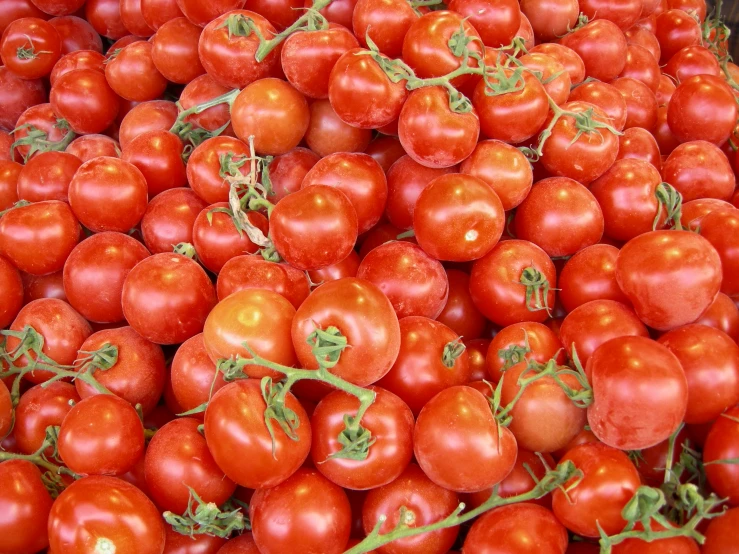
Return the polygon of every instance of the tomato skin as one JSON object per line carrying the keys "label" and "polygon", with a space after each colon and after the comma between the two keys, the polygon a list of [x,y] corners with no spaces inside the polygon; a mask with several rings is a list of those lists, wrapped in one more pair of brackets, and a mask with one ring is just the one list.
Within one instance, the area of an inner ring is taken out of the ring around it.
{"label": "tomato skin", "polygon": [[144,453],[144,436],[142,424],[134,408],[126,401],[114,395],[98,394],[81,400],[65,416],[59,432],[58,449],[60,457],[71,470],[81,474],[106,475],[120,475],[129,471]]}
{"label": "tomato skin", "polygon": [[627,108],[626,101],[623,96],[614,85],[597,81],[592,81],[583,84],[574,89],[569,96],[569,102],[585,102],[597,106],[607,115],[610,121],[606,121],[619,131],[623,131],[626,123],[627,113]]}
{"label": "tomato skin", "polygon": [[454,360],[451,368],[442,363],[446,345],[460,339],[456,333],[441,323],[422,317],[410,316],[400,319],[400,350],[398,356],[389,372],[377,384],[397,395],[410,407],[414,414],[418,414],[426,403],[437,394],[448,387],[467,384],[470,375],[468,354],[464,352]]}
{"label": "tomato skin", "polygon": [[667,64],[672,57],[683,48],[701,43],[701,32],[699,23],[691,16],[682,10],[674,9],[670,9],[658,15],[656,19],[656,25],[654,33],[659,42],[661,51],[660,64]]}
{"label": "tomato skin", "polygon": [[[286,407],[295,412],[299,425],[295,431],[298,441],[291,439],[278,427],[274,426],[274,457],[272,440],[265,424],[264,413],[266,407],[260,388],[260,379],[246,379],[229,383],[212,396],[205,414],[205,439],[215,462],[231,480],[244,487],[257,489],[274,487],[283,482],[296,472],[308,456],[311,444],[311,426],[306,412],[292,394],[288,393],[285,400]],[[251,461],[248,465],[242,464],[245,456]]]}
{"label": "tomato skin", "polygon": [[75,69],[57,77],[52,87],[50,95],[50,101],[56,113],[62,118],[66,119],[73,130],[78,133],[100,133],[106,130],[113,122],[118,114],[119,107],[117,95],[109,85],[102,73],[95,69]]}
{"label": "tomato skin", "polygon": [[[146,211],[147,203],[147,185],[144,175],[132,164],[118,158],[106,157],[99,157],[82,164],[73,177],[69,187],[69,202],[73,212],[84,226],[95,232],[114,231],[125,233],[138,224]],[[116,202],[116,210],[111,212],[101,200]]]}
{"label": "tomato skin", "polygon": [[676,188],[681,194],[684,202],[702,198],[715,198],[725,200],[729,200],[734,192],[736,180],[733,170],[726,156],[718,147],[711,143],[701,140],[697,140],[684,143],[676,147],[667,158],[663,165],[662,172],[664,180]]}
{"label": "tomato skin", "polygon": [[[150,256],[133,268],[124,281],[122,296],[122,302],[124,315],[129,324],[143,337],[157,344],[178,344],[202,331],[207,316],[217,301],[214,287],[204,270],[193,260],[181,255],[163,253]],[[179,287],[174,291],[171,285],[173,278],[179,283]]]}
{"label": "tomato skin", "polygon": [[356,278],[343,278],[320,286],[305,300],[296,313],[292,325],[292,341],[301,366],[308,369],[317,368],[317,364],[306,339],[318,326],[323,329],[334,325],[345,336],[350,347],[343,351],[339,362],[329,371],[359,386],[366,386],[377,381],[388,372],[398,356],[401,338],[398,320],[388,299],[379,288],[367,280]]}
{"label": "tomato skin", "polygon": [[235,536],[227,541],[227,543],[218,550],[217,554],[260,554],[250,532],[244,532],[243,534]]}
{"label": "tomato skin", "polygon": [[454,168],[430,168],[422,165],[407,155],[404,155],[395,162],[387,172],[388,198],[385,212],[388,219],[394,226],[400,229],[411,229],[413,225],[413,215],[417,199],[423,189],[436,177],[452,172]]}
{"label": "tomato skin", "polygon": [[73,155],[62,152],[49,151],[40,153],[28,161],[18,175],[17,189],[19,197],[30,202],[38,202],[48,200],[66,201],[68,186],[74,174],[81,164],[80,160]]}
{"label": "tomato skin", "polygon": [[411,92],[400,113],[398,124],[399,139],[409,156],[415,161],[427,167],[438,168],[451,167],[465,160],[475,150],[480,129],[480,121],[474,109],[467,113],[455,113],[451,111],[447,92],[441,87],[425,87]]}
{"label": "tomato skin", "polygon": [[[533,267],[541,272],[552,288],[556,278],[555,268],[548,255],[540,248],[531,242],[520,240],[507,240],[498,243],[492,251],[474,263],[470,280],[470,291],[475,305],[486,317],[498,325],[505,326],[526,321],[543,322],[548,316],[546,309],[529,310],[526,301],[526,287],[519,282],[524,268]],[[542,300],[550,307],[554,305],[555,292],[551,288],[545,298],[542,290]]]}
{"label": "tomato skin", "polygon": [[540,323],[527,321],[510,325],[500,330],[491,341],[487,354],[485,363],[487,372],[486,378],[495,383],[499,382],[503,373],[504,359],[500,356],[500,352],[514,345],[523,347],[527,336],[531,352],[525,355],[525,359],[535,361],[542,364],[556,357],[557,363],[564,363],[564,355],[558,337],[547,327]]}
{"label": "tomato skin", "polygon": [[553,492],[553,510],[556,517],[570,530],[579,535],[598,538],[599,534],[596,521],[606,533],[612,535],[620,532],[625,525],[625,521],[621,516],[622,509],[632,497],[641,483],[638,472],[625,453],[600,443],[587,443],[573,448],[560,461],[572,461],[583,473],[582,480],[565,495],[559,488]]}
{"label": "tomato skin", "polygon": [[[188,411],[208,401],[212,387],[214,393],[226,384],[221,373],[217,369],[215,365],[208,355],[204,342],[202,334],[198,334],[184,342],[177,350],[172,361],[170,376],[170,381],[174,396],[184,411]],[[190,417],[202,419],[203,414],[196,414]]]}
{"label": "tomato skin", "polygon": [[465,552],[473,552],[477,554],[565,554],[568,543],[567,529],[555,518],[552,512],[543,507],[528,503],[522,503],[497,508],[488,512],[475,521],[467,536],[463,547]]}
{"label": "tomato skin", "polygon": [[[315,469],[301,468],[292,477],[275,487],[256,491],[250,503],[250,519],[252,523],[252,536],[260,552],[267,554],[276,554],[289,551],[298,553],[321,552],[327,554],[337,554],[343,551],[349,538],[351,523],[351,509],[346,495],[342,489],[322,476]],[[295,494],[299,491],[305,494]]]}
{"label": "tomato skin", "polygon": [[180,138],[166,130],[152,130],[139,135],[129,142],[123,150],[121,158],[139,169],[145,178],[149,197],[153,197],[166,190],[186,186],[187,182],[185,165],[182,158],[184,146]]}
{"label": "tomato skin", "polygon": [[38,385],[32,387],[23,393],[16,408],[16,419],[13,431],[19,451],[25,454],[31,454],[37,451],[45,439],[47,426],[59,426],[66,415],[71,409],[70,401],[77,403],[80,399],[74,385],[63,382],[54,382],[45,387]]}
{"label": "tomato skin", "polygon": [[662,167],[662,162],[658,143],[652,134],[645,130],[637,127],[633,127],[625,130],[623,135],[619,137],[619,151],[617,156],[617,160],[626,159],[637,159],[648,162],[652,165],[659,171]]}
{"label": "tomato skin", "polygon": [[585,65],[580,55],[570,48],[558,43],[543,43],[529,48],[529,53],[540,53],[548,55],[563,65],[570,76],[572,86],[579,84],[585,79]]}
{"label": "tomato skin", "polygon": [[697,324],[706,325],[720,330],[726,333],[736,342],[739,337],[739,310],[730,297],[723,293],[719,293],[714,301],[711,305],[695,322]]}
{"label": "tomato skin", "polygon": [[442,323],[467,340],[481,337],[485,327],[485,318],[474,305],[469,290],[469,275],[462,271],[448,268],[447,275],[449,286],[449,293],[447,302],[441,313],[437,316],[436,320]]}
{"label": "tomato skin", "polygon": [[[400,508],[403,506],[415,516],[409,525],[413,527],[425,526],[436,522],[448,516],[458,505],[459,500],[457,494],[433,483],[416,464],[411,463],[396,480],[384,486],[369,491],[362,507],[362,518],[364,531],[369,534],[383,514],[387,518],[380,528],[380,535],[390,532],[400,521]],[[378,552],[382,554],[444,554],[452,547],[459,532],[459,527],[450,527],[410,537],[399,539],[379,548]]]}
{"label": "tomato skin", "polygon": [[65,294],[70,304],[90,321],[105,323],[121,321],[124,317],[121,304],[121,294],[125,277],[134,266],[147,257],[149,253],[143,245],[131,237],[121,233],[106,232],[93,235],[76,246],[70,254],[64,266],[64,280]]}
{"label": "tomato skin", "polygon": [[17,186],[18,178],[23,166],[17,162],[8,160],[0,160],[0,211],[4,211],[11,207],[14,203],[18,201]]}
{"label": "tomato skin", "polygon": [[327,267],[307,272],[312,282],[320,285],[327,282],[333,281],[347,277],[355,277],[360,263],[359,255],[354,251],[342,261]]}
{"label": "tomato skin", "polygon": [[175,245],[184,242],[192,243],[192,231],[194,223],[198,215],[208,205],[194,192],[188,188],[177,188],[164,191],[151,200],[141,221],[141,227],[144,243],[152,254],[171,252]]}
{"label": "tomato skin", "polygon": [[565,34],[576,25],[579,12],[579,7],[576,0],[559,1],[541,0],[522,0],[520,4],[521,11],[528,19],[538,42],[545,43]]}
{"label": "tomato skin", "polygon": [[8,327],[15,318],[23,305],[24,289],[20,274],[14,266],[4,258],[0,256],[0,287],[3,291],[2,299],[0,302],[0,330]]}
{"label": "tomato skin", "polygon": [[206,4],[201,3],[197,0],[177,0],[177,5],[187,19],[191,21],[192,23],[201,27],[205,27],[208,23],[222,15],[233,10],[240,10],[244,5],[246,0],[219,0]]}
{"label": "tomato skin", "polygon": [[78,554],[94,551],[95,547],[115,549],[116,554],[159,554],[163,552],[165,541],[165,526],[160,514],[152,502],[136,487],[120,479],[103,476],[89,476],[74,482],[62,492],[53,505],[48,522],[50,544],[52,551]]}
{"label": "tomato skin", "polygon": [[658,105],[655,94],[647,85],[639,80],[628,77],[621,77],[612,82],[614,87],[618,89],[626,101],[627,109],[627,116],[625,124],[625,128],[639,127],[649,130],[653,129],[657,121],[657,113]]}
{"label": "tomato skin", "polygon": [[0,528],[3,532],[0,541],[0,551],[15,554],[32,554],[47,547],[49,542],[46,524],[53,501],[42,482],[40,469],[27,460],[9,460],[0,464],[0,502],[2,517],[0,521]]}
{"label": "tomato skin", "polygon": [[159,28],[153,38],[152,61],[159,72],[169,81],[182,84],[186,84],[205,72],[198,55],[198,44],[202,29],[184,18],[176,18],[167,22]]}
{"label": "tomato skin", "polygon": [[[667,439],[677,428],[684,418],[688,403],[688,383],[684,372],[677,357],[665,346],[643,336],[623,336],[614,338],[598,347],[590,358],[586,371],[592,385],[594,401],[588,408],[588,422],[594,434],[604,443],[623,450],[647,448]],[[643,414],[648,412],[652,414],[648,421],[643,420]],[[658,396],[653,391],[662,391]]]}
{"label": "tomato skin", "polygon": [[708,482],[717,495],[728,500],[729,505],[733,507],[739,505],[739,469],[735,464],[718,462],[722,460],[730,460],[739,454],[739,425],[735,420],[739,415],[739,407],[733,407],[728,410],[714,422],[708,434],[703,451],[703,458]]}
{"label": "tomato skin", "polygon": [[338,189],[345,194],[351,203],[357,215],[359,234],[366,232],[379,221],[386,207],[387,191],[387,180],[381,167],[371,156],[361,153],[336,153],[330,154],[319,160],[306,174],[301,184],[301,189],[316,185],[323,185]]}
{"label": "tomato skin", "polygon": [[[479,391],[467,386],[454,386],[445,389],[428,401],[419,414],[414,431],[414,451],[416,459],[426,475],[436,484],[450,490],[460,492],[473,492],[489,488],[503,480],[513,468],[517,453],[516,440],[508,428],[500,428],[494,418],[487,400]],[[442,435],[447,439],[443,444],[437,440]],[[467,466],[463,460],[475,461]]]}
{"label": "tomato skin", "polygon": [[413,244],[401,241],[391,241],[378,246],[368,253],[361,262],[357,272],[357,278],[368,280],[381,289],[391,302],[399,319],[408,316],[421,316],[434,319],[441,313],[448,299],[448,279],[441,263],[427,254],[419,247]]}
{"label": "tomato skin", "polygon": [[327,99],[313,102],[310,106],[310,122],[304,138],[310,149],[321,157],[338,152],[363,152],[370,143],[372,136],[372,131],[367,129],[358,129],[343,122],[334,111]]}
{"label": "tomato skin", "polygon": [[0,252],[20,270],[33,275],[43,275],[61,270],[67,258],[80,239],[80,229],[78,221],[68,204],[58,201],[44,201],[13,209],[0,217]]}
{"label": "tomato skin", "polygon": [[[3,104],[4,109],[0,119],[0,129],[13,130],[16,126],[16,122],[23,112],[33,106],[45,102],[45,91],[43,83],[40,79],[29,80],[21,78],[4,66],[0,66],[0,100]],[[10,159],[6,150],[4,159]]]}
{"label": "tomato skin", "polygon": [[188,182],[197,195],[210,205],[219,202],[227,202],[230,186],[219,174],[220,168],[220,158],[229,153],[237,157],[249,155],[249,149],[247,145],[238,139],[232,137],[218,136],[206,140],[193,150],[188,162],[186,172]]}
{"label": "tomato skin", "polygon": [[297,147],[289,152],[280,156],[275,157],[268,166],[269,175],[274,195],[269,198],[274,204],[289,194],[294,192],[300,189],[303,180],[308,171],[319,161],[320,157],[307,148]]}
{"label": "tomato skin", "polygon": [[542,86],[547,93],[558,106],[566,102],[570,94],[571,86],[571,78],[564,65],[551,56],[541,53],[525,54],[520,59],[521,63],[526,67],[532,70],[541,72],[542,82],[550,81]]}
{"label": "tomato skin", "polygon": [[[667,121],[671,130],[680,141],[703,140],[719,145],[723,143],[731,134],[736,124],[738,111],[734,96],[730,88],[722,78],[711,75],[698,75],[683,81],[676,89],[670,100],[667,113]],[[708,113],[716,114],[708,117]]]}
{"label": "tomato skin", "polygon": [[363,416],[361,426],[370,431],[375,441],[370,448],[368,458],[360,461],[341,458],[329,458],[332,454],[340,451],[342,447],[337,438],[344,429],[344,415],[355,415],[360,402],[354,397],[341,391],[332,392],[321,400],[311,418],[312,440],[311,456],[316,468],[328,479],[342,487],[354,490],[372,489],[385,485],[398,477],[410,462],[413,455],[412,445],[414,421],[412,412],[400,398],[387,390],[377,387],[370,387],[376,394],[375,401]]}
{"label": "tomato skin", "polygon": [[[54,65],[61,56],[61,40],[59,34],[51,24],[39,18],[29,17],[16,20],[10,23],[3,32],[0,42],[0,57],[5,67],[19,77],[26,79],[36,79],[48,76]],[[32,49],[33,55],[23,57],[17,53],[21,49]]]}
{"label": "tomato skin", "polygon": [[227,540],[222,538],[208,535],[195,535],[192,537],[185,535],[173,530],[170,525],[165,526],[166,536],[164,549],[162,554],[218,554],[220,548],[226,544]]}
{"label": "tomato skin", "polygon": [[[67,126],[60,122],[50,103],[43,103],[34,105],[28,108],[18,117],[16,125],[12,133],[14,142],[29,135],[29,129],[25,126],[32,126],[46,133],[47,135],[46,139],[52,142],[60,141],[65,138],[70,131]],[[26,157],[30,157],[30,145],[19,145],[15,150],[15,158],[20,160],[20,156]]]}
{"label": "tomato skin", "polygon": [[627,46],[626,39],[621,29],[611,21],[601,19],[592,21],[583,27],[559,39],[559,43],[574,50],[582,59],[585,65],[587,76],[606,82],[610,81],[619,75],[625,66]]}
{"label": "tomato skin", "polygon": [[230,259],[223,267],[218,275],[217,292],[220,301],[235,292],[246,289],[261,289],[270,290],[285,297],[297,309],[308,296],[310,292],[308,281],[304,273],[286,264],[279,264],[265,260],[260,256],[242,255]]}
{"label": "tomato skin", "polygon": [[[652,328],[665,331],[694,321],[710,306],[719,290],[722,278],[721,261],[719,255],[706,239],[688,231],[653,231],[641,235],[629,241],[620,251],[616,265],[616,276],[619,286],[629,299],[641,321]],[[672,291],[668,296],[662,293],[666,290]]]}
{"label": "tomato skin", "polygon": [[38,276],[31,275],[27,273],[21,273],[21,280],[23,281],[24,295],[24,304],[27,304],[34,300],[45,298],[52,298],[67,301],[63,286],[63,271],[59,271],[54,273]]}
{"label": "tomato skin", "polygon": [[630,302],[618,286],[615,276],[615,266],[619,250],[615,247],[605,244],[597,244],[586,248],[576,254],[567,261],[558,278],[559,299],[567,312],[571,312],[577,307],[593,300],[613,300],[629,306]]}
{"label": "tomato skin", "polygon": [[70,143],[65,152],[73,155],[79,159],[83,163],[84,163],[96,157],[103,156],[118,157],[120,152],[119,145],[117,141],[105,135],[95,134],[91,135],[85,135],[78,137]]}
{"label": "tomato skin", "polygon": [[[208,315],[203,331],[203,339],[210,358],[216,364],[220,359],[251,358],[249,350],[244,346],[244,342],[257,354],[273,362],[290,367],[295,365],[297,360],[295,352],[292,346],[291,331],[295,310],[291,303],[282,296],[269,290],[245,289],[234,293],[218,303]],[[246,374],[254,378],[269,376],[275,379],[281,378],[282,374],[270,369],[255,365],[247,365],[243,369]]]}
{"label": "tomato skin", "polygon": [[266,78],[251,83],[244,88],[234,101],[231,107],[232,122],[235,134],[246,143],[250,136],[254,136],[254,149],[260,155],[283,155],[299,145],[308,127],[310,115],[307,101],[301,93],[284,81],[274,78]]}
{"label": "tomato skin", "polygon": [[398,58],[402,54],[403,40],[409,28],[419,16],[410,6],[397,0],[357,0],[352,16],[352,27],[354,34],[358,39],[363,47],[367,47],[366,39],[367,35],[376,45],[381,53],[390,58]]}
{"label": "tomato skin", "polygon": [[162,100],[151,100],[136,105],[126,114],[120,124],[119,134],[120,148],[126,149],[130,142],[140,135],[150,131],[170,130],[176,119],[178,111],[177,107],[173,102]]}
{"label": "tomato skin", "polygon": [[125,99],[138,102],[154,100],[161,96],[167,85],[167,81],[157,69],[152,60],[152,43],[145,41],[138,41],[124,47],[116,57],[109,60],[106,66],[105,75],[109,85],[117,94]]}
{"label": "tomato skin", "polygon": [[147,486],[151,496],[159,508],[178,514],[185,513],[188,504],[190,486],[206,503],[212,502],[220,506],[235,492],[236,484],[225,476],[212,457],[206,444],[206,439],[196,430],[201,422],[193,418],[180,418],[166,424],[158,430],[148,445],[145,457],[145,474]]}
{"label": "tomato skin", "polygon": [[115,0],[87,0],[85,3],[85,18],[95,30],[99,34],[113,40],[117,40],[129,34],[121,19],[120,6],[120,2]]}
{"label": "tomato skin", "polygon": [[510,44],[521,24],[521,10],[516,0],[452,0],[449,4],[449,9],[464,16],[479,33],[484,45],[495,48]]}
{"label": "tomato skin", "polygon": [[739,509],[735,508],[729,510],[719,517],[711,520],[707,530],[705,531],[706,541],[701,550],[702,554],[736,554],[735,530],[737,525],[739,525]]}

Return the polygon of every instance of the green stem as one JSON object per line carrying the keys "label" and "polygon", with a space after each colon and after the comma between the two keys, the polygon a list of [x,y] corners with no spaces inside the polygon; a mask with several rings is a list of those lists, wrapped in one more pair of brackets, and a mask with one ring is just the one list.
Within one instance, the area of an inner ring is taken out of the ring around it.
{"label": "green stem", "polygon": [[280,44],[292,34],[298,31],[310,29],[316,26],[316,19],[321,22],[321,28],[328,28],[328,22],[319,12],[330,4],[334,0],[315,0],[314,4],[289,27],[269,40],[265,40],[257,30],[255,26],[252,26],[253,31],[258,34],[260,41],[260,45],[257,50],[255,57],[257,62],[261,62]]}
{"label": "green stem", "polygon": [[232,105],[235,99],[241,91],[237,88],[212,99],[182,111],[178,115],[170,130],[174,134],[181,136],[192,129],[191,125],[185,123],[185,119],[191,115],[199,114],[213,107],[225,104]]}

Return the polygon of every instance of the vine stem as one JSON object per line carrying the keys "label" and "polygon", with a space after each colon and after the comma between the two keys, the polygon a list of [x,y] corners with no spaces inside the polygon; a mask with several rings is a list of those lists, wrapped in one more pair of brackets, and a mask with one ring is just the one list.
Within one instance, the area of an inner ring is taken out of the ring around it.
{"label": "vine stem", "polygon": [[[281,32],[269,40],[264,40],[260,35],[260,44],[255,55],[255,59],[260,63],[280,44],[288,37],[297,31],[304,29],[311,17],[315,17],[314,14],[327,7],[334,0],[315,0],[314,4],[291,25]],[[327,21],[321,15],[321,17],[327,26]]]}

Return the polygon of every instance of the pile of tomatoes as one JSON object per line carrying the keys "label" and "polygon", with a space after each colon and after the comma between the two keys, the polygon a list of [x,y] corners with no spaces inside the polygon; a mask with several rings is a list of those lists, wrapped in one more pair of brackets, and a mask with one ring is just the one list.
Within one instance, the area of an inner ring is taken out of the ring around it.
{"label": "pile of tomatoes", "polygon": [[0,22],[0,554],[326,554],[376,552],[382,554],[739,554],[739,509],[739,157],[739,68],[728,54],[728,29],[703,0],[265,0],[1,0]]}

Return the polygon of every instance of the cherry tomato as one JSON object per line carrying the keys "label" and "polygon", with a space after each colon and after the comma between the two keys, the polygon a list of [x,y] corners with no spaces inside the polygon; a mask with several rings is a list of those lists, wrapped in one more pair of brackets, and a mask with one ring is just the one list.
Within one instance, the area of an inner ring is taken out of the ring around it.
{"label": "cherry tomato", "polygon": [[184,18],[175,18],[162,25],[157,31],[153,38],[151,56],[156,69],[169,81],[182,84],[187,84],[205,72],[198,55],[198,44],[202,29]]}
{"label": "cherry tomato", "polygon": [[627,58],[625,68],[618,77],[623,77],[632,78],[641,82],[648,87],[651,92],[656,94],[659,87],[661,74],[657,60],[658,54],[640,45],[629,42],[627,49]]}
{"label": "cherry tomato", "polygon": [[229,182],[220,175],[222,159],[230,154],[232,158],[241,159],[249,156],[249,147],[240,140],[230,137],[213,137],[205,141],[195,148],[189,158],[186,171],[187,179],[190,186],[200,198],[209,204],[228,201],[230,186]]}
{"label": "cherry tomato", "polygon": [[15,423],[13,431],[19,451],[25,454],[33,454],[39,449],[45,440],[47,426],[59,426],[72,407],[72,403],[81,401],[74,385],[63,382],[54,382],[45,386],[35,385],[23,393],[16,408],[15,417]]}
{"label": "cherry tomato", "polygon": [[129,142],[123,149],[121,159],[131,164],[140,170],[146,181],[149,196],[153,197],[166,190],[185,186],[187,182],[185,165],[183,161],[183,143],[176,135],[166,130],[152,130],[139,135]]}
{"label": "cherry tomato", "polygon": [[559,299],[566,311],[570,312],[582,305],[593,300],[613,300],[627,305],[631,303],[618,286],[615,275],[616,260],[618,255],[618,248],[605,244],[597,244],[586,248],[577,253],[568,260],[561,272],[558,279]]}
{"label": "cherry tomato", "polygon": [[[525,359],[544,364],[551,359],[555,359],[557,363],[564,363],[564,357],[558,337],[545,325],[535,322],[523,322],[510,325],[500,330],[491,341],[487,354],[485,364],[488,378],[495,383],[499,382],[505,370]],[[529,352],[523,350],[527,344]]]}
{"label": "cherry tomato", "polygon": [[[304,273],[286,264],[279,264],[265,260],[260,256],[241,255],[230,259],[223,267],[218,275],[217,292],[220,301],[238,291],[246,289],[263,289],[272,291],[286,298],[297,309],[308,296],[310,292],[309,284]],[[357,259],[355,267],[360,263]]]}

